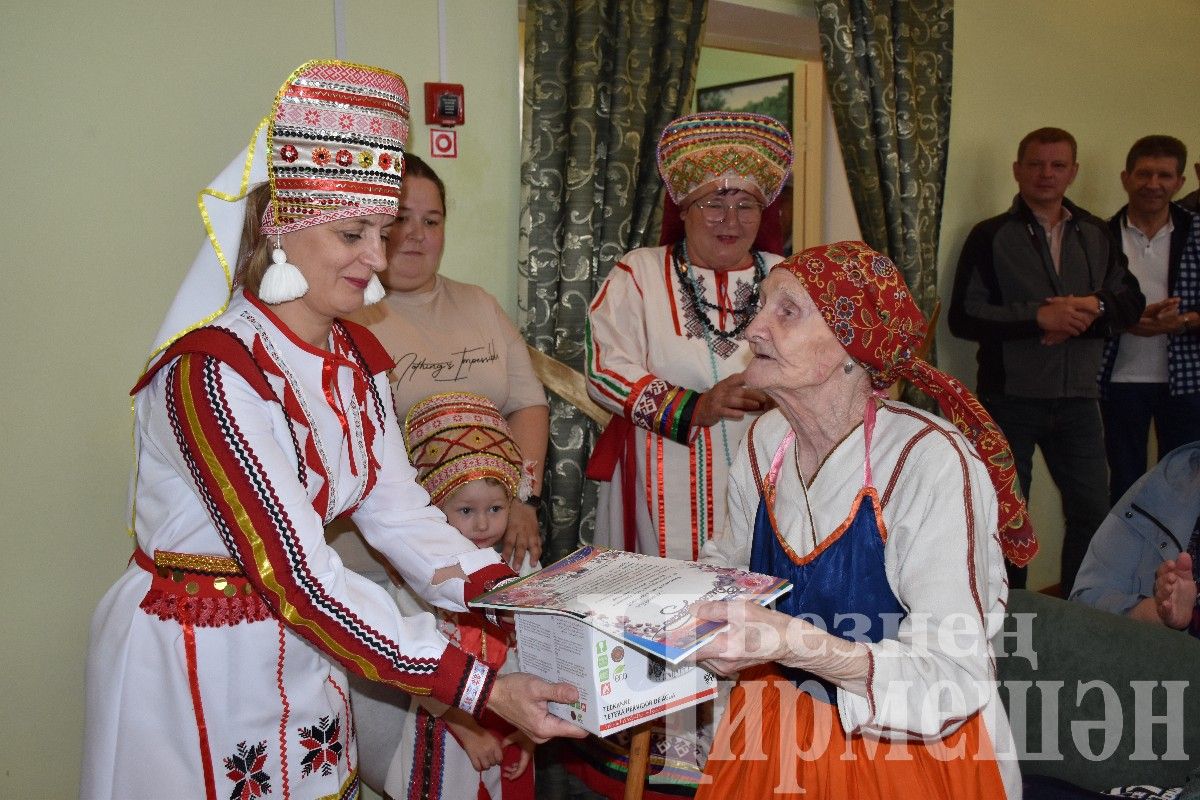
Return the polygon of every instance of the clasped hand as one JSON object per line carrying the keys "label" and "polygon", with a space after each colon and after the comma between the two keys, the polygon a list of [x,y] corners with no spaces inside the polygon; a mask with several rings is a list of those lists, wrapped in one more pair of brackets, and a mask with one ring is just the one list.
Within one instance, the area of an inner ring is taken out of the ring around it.
{"label": "clasped hand", "polygon": [[1056,345],[1081,334],[1100,316],[1099,299],[1093,295],[1081,296],[1068,295],[1050,297],[1037,309],[1036,322],[1043,332],[1041,343],[1045,345]]}
{"label": "clasped hand", "polygon": [[1127,331],[1139,336],[1152,336],[1172,334],[1177,334],[1184,325],[1179,313],[1180,297],[1170,297],[1161,301],[1147,304],[1137,323]]}

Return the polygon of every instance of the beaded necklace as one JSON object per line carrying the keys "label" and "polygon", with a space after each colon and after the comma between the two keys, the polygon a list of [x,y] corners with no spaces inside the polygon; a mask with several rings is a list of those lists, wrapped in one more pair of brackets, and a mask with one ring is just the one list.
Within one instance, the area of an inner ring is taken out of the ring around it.
{"label": "beaded necklace", "polygon": [[[759,288],[767,273],[765,262],[760,251],[752,251],[755,273],[752,283],[750,295],[741,306],[727,307],[707,301],[688,254],[686,238],[676,245],[673,255],[673,260],[678,278],[687,291],[706,334],[706,340],[710,335],[725,340],[737,339],[749,324],[757,310],[760,296]],[[707,310],[730,313],[737,322],[734,328],[728,331],[723,330],[714,325],[708,318]]]}
{"label": "beaded necklace", "polygon": [[[676,245],[673,256],[676,271],[681,283],[688,291],[694,308],[702,326],[714,384],[720,381],[712,339],[713,335],[727,341],[737,338],[752,320],[759,302],[759,287],[767,272],[764,259],[759,251],[752,252],[755,268],[755,275],[753,280],[751,294],[743,305],[730,308],[708,302],[704,297],[703,291],[695,274],[694,268],[688,257],[686,238]],[[708,318],[708,309],[730,313],[738,323],[731,331],[725,331],[715,326]],[[729,446],[726,422],[722,418],[720,425],[724,452],[727,468],[732,466],[732,454]]]}

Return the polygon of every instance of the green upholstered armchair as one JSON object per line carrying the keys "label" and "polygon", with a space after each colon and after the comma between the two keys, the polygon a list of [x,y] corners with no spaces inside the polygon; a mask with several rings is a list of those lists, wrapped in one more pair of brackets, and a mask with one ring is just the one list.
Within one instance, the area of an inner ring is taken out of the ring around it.
{"label": "green upholstered armchair", "polygon": [[1023,774],[1051,776],[1096,791],[1143,783],[1165,786],[1183,786],[1189,772],[1200,765],[1200,641],[1186,634],[1029,591],[1013,590],[1010,595],[1004,635],[995,641],[1001,697],[1009,713]]}

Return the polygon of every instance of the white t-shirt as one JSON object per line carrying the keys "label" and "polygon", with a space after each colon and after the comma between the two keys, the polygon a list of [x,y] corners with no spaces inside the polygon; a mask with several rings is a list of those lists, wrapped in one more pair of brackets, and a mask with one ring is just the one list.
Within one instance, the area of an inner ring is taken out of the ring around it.
{"label": "white t-shirt", "polygon": [[[1123,250],[1128,259],[1129,270],[1137,279],[1147,304],[1160,302],[1168,297],[1168,273],[1171,235],[1174,229],[1173,220],[1169,217],[1166,225],[1159,229],[1153,237],[1148,237],[1123,216],[1121,222]],[[1168,383],[1167,336],[1139,336],[1126,332],[1121,337],[1110,382],[1123,383]]]}

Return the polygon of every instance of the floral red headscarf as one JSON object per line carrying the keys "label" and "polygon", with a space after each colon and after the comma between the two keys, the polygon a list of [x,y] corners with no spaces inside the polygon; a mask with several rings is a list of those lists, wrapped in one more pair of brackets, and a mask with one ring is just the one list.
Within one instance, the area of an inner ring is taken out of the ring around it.
{"label": "floral red headscarf", "polygon": [[1014,461],[1007,439],[974,395],[959,381],[929,364],[915,355],[926,335],[926,320],[912,298],[901,273],[890,259],[861,242],[850,241],[818,246],[793,255],[773,268],[788,270],[800,280],[822,314],[824,320],[848,354],[866,369],[875,388],[882,391],[902,378],[935,400],[944,415],[963,433],[985,465],[997,493],[999,508],[999,536],[1005,557],[1015,565],[1024,566],[1034,557],[1038,547],[1018,482]]}

